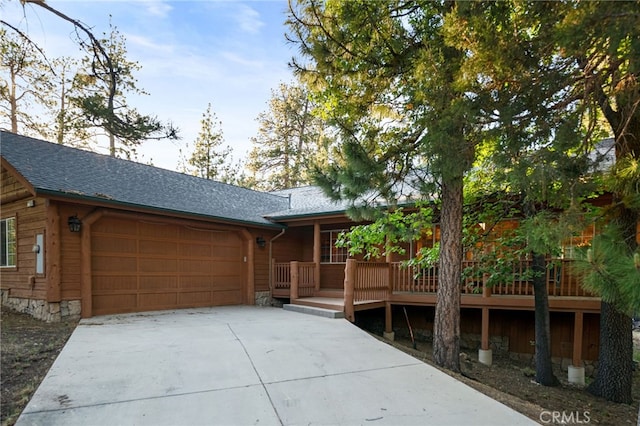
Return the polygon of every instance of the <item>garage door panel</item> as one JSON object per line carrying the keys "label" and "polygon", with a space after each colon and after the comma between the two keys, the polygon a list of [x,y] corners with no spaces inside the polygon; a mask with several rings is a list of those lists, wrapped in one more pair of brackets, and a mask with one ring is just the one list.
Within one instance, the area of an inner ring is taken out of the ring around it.
{"label": "garage door panel", "polygon": [[238,258],[242,256],[242,248],[238,246],[214,246],[213,249],[212,256],[218,258]]}
{"label": "garage door panel", "polygon": [[221,277],[216,279],[214,287],[214,291],[224,290],[222,291],[231,290],[237,290],[240,284],[240,279],[236,277]]}
{"label": "garage door panel", "polygon": [[197,275],[211,274],[212,266],[212,259],[199,259],[195,260],[191,259],[181,259],[179,262],[179,272],[186,275],[194,274]]}
{"label": "garage door panel", "polygon": [[107,220],[101,220],[91,225],[92,233],[103,233],[111,235],[118,235],[131,236],[137,234],[137,227],[136,222],[131,221],[126,219],[120,219],[110,218]]}
{"label": "garage door panel", "polygon": [[207,306],[238,304],[243,303],[244,273],[243,251],[244,241],[234,232],[209,230],[166,224],[129,221],[105,217],[92,224],[92,286],[93,314],[103,314]]}
{"label": "garage door panel", "polygon": [[179,304],[182,306],[212,306],[212,291],[200,291],[198,292],[183,292],[179,294]]}
{"label": "garage door panel", "polygon": [[92,300],[92,305],[94,313],[103,313],[128,312],[135,311],[137,307],[137,296],[133,294],[117,294],[115,295],[93,295]]}
{"label": "garage door panel", "polygon": [[135,276],[126,275],[128,276],[104,275],[93,275],[93,294],[101,294],[113,292],[135,292],[137,288],[137,280]]}
{"label": "garage door panel", "polygon": [[145,240],[139,240],[139,253],[145,255],[156,255],[173,256],[175,257],[178,253],[178,246],[177,242],[171,241]]}
{"label": "garage door panel", "polygon": [[175,290],[178,288],[178,276],[170,276],[160,275],[158,276],[140,276],[138,280],[139,282],[139,288],[141,291],[150,290],[166,290],[170,289]]}
{"label": "garage door panel", "polygon": [[140,308],[144,310],[155,309],[166,309],[177,306],[177,293],[173,292],[167,292],[165,293],[140,293],[138,296],[138,303]]}
{"label": "garage door panel", "polygon": [[243,263],[239,262],[230,262],[220,261],[212,263],[212,276],[220,276],[241,275],[242,267]]}
{"label": "garage door panel", "polygon": [[141,237],[161,237],[168,240],[173,240],[177,239],[178,235],[178,227],[175,225],[163,223],[155,223],[144,221],[139,221],[138,224],[137,234]]}
{"label": "garage door panel", "polygon": [[233,305],[242,303],[242,293],[238,290],[231,290],[227,291],[217,291],[213,293],[213,304],[217,306],[224,305]]}
{"label": "garage door panel", "polygon": [[136,273],[137,269],[137,259],[133,257],[115,256],[92,256],[92,268],[94,272],[110,272],[122,274],[125,273]]}
{"label": "garage door panel", "polygon": [[135,254],[137,251],[137,240],[130,237],[122,237],[107,235],[97,235],[92,238],[91,245],[93,253],[111,253],[115,254],[120,253],[126,253]]}
{"label": "garage door panel", "polygon": [[139,264],[140,262],[140,273],[173,273],[177,272],[177,260],[168,258],[141,258]]}
{"label": "garage door panel", "polygon": [[212,254],[211,244],[193,244],[179,243],[179,255],[187,257],[202,257],[211,258]]}

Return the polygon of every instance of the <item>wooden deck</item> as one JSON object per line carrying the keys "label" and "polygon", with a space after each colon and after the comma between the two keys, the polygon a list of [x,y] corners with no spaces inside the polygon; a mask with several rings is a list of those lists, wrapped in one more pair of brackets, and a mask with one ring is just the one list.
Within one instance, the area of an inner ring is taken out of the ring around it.
{"label": "wooden deck", "polygon": [[[362,262],[349,259],[345,266],[345,290],[329,289],[319,289],[313,273],[315,266],[314,262],[273,263],[274,286],[272,292],[273,297],[289,298],[292,304],[311,306],[345,312],[348,319],[354,321],[354,312],[394,305],[435,306],[437,299],[437,269],[419,270],[401,267],[400,263]],[[513,310],[534,310],[535,304],[531,282],[520,279],[523,268],[527,267],[525,260],[514,267],[514,279],[513,283],[484,288],[482,281],[469,280],[461,286],[461,307]],[[600,313],[600,299],[586,292],[575,277],[570,272],[571,262],[564,261],[548,271],[547,281],[548,285],[549,307],[551,311],[568,312]]]}

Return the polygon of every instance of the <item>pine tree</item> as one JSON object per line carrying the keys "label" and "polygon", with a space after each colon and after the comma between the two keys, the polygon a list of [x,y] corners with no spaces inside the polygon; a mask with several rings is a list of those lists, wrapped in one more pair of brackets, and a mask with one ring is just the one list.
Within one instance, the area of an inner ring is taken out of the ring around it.
{"label": "pine tree", "polygon": [[358,202],[363,199],[373,201],[378,196],[392,203],[399,197],[403,184],[410,180],[422,189],[422,197],[430,199],[437,184],[441,206],[441,240],[438,295],[434,325],[434,360],[439,365],[452,370],[459,370],[460,311],[460,288],[462,268],[462,233],[463,177],[474,161],[474,149],[481,139],[476,131],[478,106],[460,75],[461,64],[468,58],[467,53],[445,43],[444,19],[456,4],[424,1],[396,3],[378,3],[366,1],[325,1],[306,0],[291,8],[289,15],[290,39],[298,44],[305,61],[295,59],[292,65],[316,96],[328,120],[339,129],[340,142],[328,166],[318,170],[316,180],[334,197]]}
{"label": "pine tree", "polygon": [[50,66],[40,52],[29,40],[18,34],[8,32],[0,27],[0,98],[2,102],[0,106],[2,123],[13,132],[40,136],[46,133],[46,123],[40,119],[38,114],[32,113],[39,108],[47,108],[52,104],[49,96],[52,90],[50,79],[51,71]]}
{"label": "pine tree", "polygon": [[283,83],[272,92],[268,110],[259,114],[257,120],[260,124],[257,136],[251,139],[253,146],[246,166],[255,176],[257,189],[272,190],[296,187],[310,183],[309,170],[312,164],[321,164],[326,162],[328,140],[324,122],[312,114],[314,107],[309,94],[301,84],[292,84],[288,85]]}
{"label": "pine tree", "polygon": [[193,150],[189,157],[179,165],[182,171],[202,178],[220,181],[227,183],[235,183],[239,179],[243,179],[240,175],[240,165],[233,164],[232,151],[231,147],[224,145],[224,139],[222,129],[222,123],[218,119],[209,102],[206,110],[203,114],[200,122],[201,128],[197,138],[194,142]]}

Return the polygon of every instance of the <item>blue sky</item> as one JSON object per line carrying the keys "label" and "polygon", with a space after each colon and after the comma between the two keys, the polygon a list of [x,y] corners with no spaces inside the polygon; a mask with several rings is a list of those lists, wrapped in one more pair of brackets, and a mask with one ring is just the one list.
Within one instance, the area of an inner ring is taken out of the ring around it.
{"label": "blue sky", "polygon": [[[136,61],[143,67],[136,74],[138,86],[148,92],[150,96],[132,97],[128,99],[141,113],[155,115],[162,120],[171,120],[181,131],[182,140],[177,142],[163,141],[145,143],[140,151],[142,161],[170,169],[176,169],[179,149],[196,138],[200,126],[199,122],[209,103],[220,121],[226,143],[231,146],[236,160],[245,156],[251,145],[249,139],[257,134],[258,124],[256,118],[260,112],[267,110],[271,92],[282,82],[290,82],[293,77],[287,63],[295,53],[295,47],[285,41],[287,0],[238,1],[233,0],[170,1],[154,0],[103,1],[85,0],[47,0],[48,4],[92,27],[97,36],[109,31],[109,19],[125,37],[129,60]],[[0,11],[4,19],[24,30],[51,56],[81,56],[71,38],[72,27],[39,7],[27,4],[24,10],[18,0],[1,2]]]}

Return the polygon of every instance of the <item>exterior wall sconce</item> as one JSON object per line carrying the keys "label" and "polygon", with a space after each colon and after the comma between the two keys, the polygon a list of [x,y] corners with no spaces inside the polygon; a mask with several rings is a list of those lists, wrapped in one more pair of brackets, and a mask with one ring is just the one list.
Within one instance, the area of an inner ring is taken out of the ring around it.
{"label": "exterior wall sconce", "polygon": [[266,240],[261,236],[256,238],[256,244],[260,247],[262,248],[265,247],[266,243]]}
{"label": "exterior wall sconce", "polygon": [[68,224],[70,232],[80,232],[82,223],[80,219],[75,214],[74,216],[70,216],[68,219]]}

